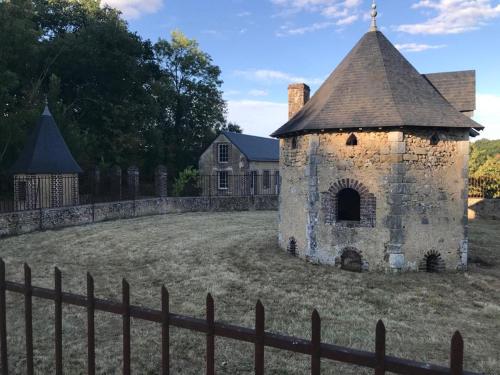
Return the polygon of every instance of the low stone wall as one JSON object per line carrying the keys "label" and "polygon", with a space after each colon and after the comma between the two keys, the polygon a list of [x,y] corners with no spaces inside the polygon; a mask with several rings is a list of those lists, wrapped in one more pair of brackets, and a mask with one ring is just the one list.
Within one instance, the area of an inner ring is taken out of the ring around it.
{"label": "low stone wall", "polygon": [[27,233],[39,230],[54,229],[111,220],[172,213],[193,212],[212,212],[235,211],[264,210],[278,210],[278,196],[254,196],[252,197],[209,197],[161,198],[143,199],[132,201],[113,202],[79,206],[37,210],[0,214],[0,237]]}
{"label": "low stone wall", "polygon": [[500,220],[500,199],[469,198],[468,203],[468,215],[469,219],[474,219],[478,218],[489,219]]}

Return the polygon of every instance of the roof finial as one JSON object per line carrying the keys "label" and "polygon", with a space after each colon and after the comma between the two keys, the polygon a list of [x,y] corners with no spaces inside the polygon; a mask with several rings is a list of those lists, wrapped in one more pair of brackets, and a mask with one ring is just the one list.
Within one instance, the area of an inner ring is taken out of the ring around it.
{"label": "roof finial", "polygon": [[48,104],[48,97],[49,96],[45,95],[45,100],[44,98],[45,105],[44,112],[43,110],[42,116],[46,115],[47,116],[51,116],[50,109],[49,111]]}
{"label": "roof finial", "polygon": [[372,7],[371,16],[372,20],[371,24],[370,31],[377,31],[377,27],[376,18],[378,14],[377,9],[376,1],[374,0],[372,0]]}

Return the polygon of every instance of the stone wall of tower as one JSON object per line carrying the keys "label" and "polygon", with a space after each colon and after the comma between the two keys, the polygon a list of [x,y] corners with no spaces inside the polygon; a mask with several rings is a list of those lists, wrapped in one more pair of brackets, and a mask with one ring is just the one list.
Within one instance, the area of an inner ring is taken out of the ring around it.
{"label": "stone wall of tower", "polygon": [[[412,129],[403,131],[361,131],[352,133],[357,137],[357,146],[347,146],[346,142],[351,133],[343,132],[312,134],[280,140],[281,153],[280,168],[282,179],[280,206],[279,240],[283,249],[287,249],[292,241],[299,256],[321,263],[339,264],[345,249],[353,249],[361,255],[363,269],[373,270],[417,270],[423,267],[426,256],[439,254],[440,267],[452,270],[460,269],[466,266],[467,238],[467,192],[468,130],[451,129],[447,130]],[[359,222],[344,222],[337,219],[337,193],[344,188],[356,189],[360,196],[361,216]],[[435,145],[431,145],[431,138],[435,133],[440,141]]]}

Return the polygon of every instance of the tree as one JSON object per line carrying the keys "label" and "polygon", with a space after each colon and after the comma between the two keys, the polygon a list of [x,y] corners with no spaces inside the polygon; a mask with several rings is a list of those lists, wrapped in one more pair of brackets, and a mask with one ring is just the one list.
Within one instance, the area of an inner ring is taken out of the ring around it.
{"label": "tree", "polygon": [[237,124],[233,122],[227,122],[229,123],[225,124],[221,130],[230,132],[239,133],[243,133],[243,131],[241,127]]}
{"label": "tree", "polygon": [[46,95],[51,110],[75,158],[85,170],[97,164],[104,167],[116,164],[123,166],[138,165],[143,171],[152,172],[158,164],[167,164],[171,176],[191,165],[195,165],[200,154],[225,126],[225,103],[222,98],[220,72],[209,55],[201,50],[196,41],[188,39],[180,32],[173,32],[171,41],[160,39],[155,45],[132,32],[117,10],[101,5],[99,0],[0,0],[0,174],[8,170],[17,157],[26,140],[26,135],[34,126],[43,108]]}
{"label": "tree", "polygon": [[175,173],[191,165],[195,165],[200,154],[210,143],[225,124],[225,114],[226,108],[221,89],[222,81],[220,77],[221,72],[218,66],[214,65],[210,56],[201,50],[197,42],[188,38],[179,31],[173,31],[171,41],[160,39],[154,46],[155,56],[160,68],[161,76],[155,87],[160,103],[160,113],[159,124],[165,145],[164,152],[165,163],[171,172]]}

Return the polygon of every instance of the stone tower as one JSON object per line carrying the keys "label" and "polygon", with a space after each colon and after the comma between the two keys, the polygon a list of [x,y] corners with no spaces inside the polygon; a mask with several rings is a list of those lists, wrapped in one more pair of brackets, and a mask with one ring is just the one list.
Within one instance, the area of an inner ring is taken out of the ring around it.
{"label": "stone tower", "polygon": [[280,172],[282,179],[280,202],[279,240],[281,247],[311,261],[332,264],[351,270],[420,270],[435,271],[464,269],[467,264],[467,208],[469,135],[476,136],[482,126],[469,118],[475,107],[475,75],[473,71],[421,75],[376,27],[374,7],[372,26],[313,96],[300,110],[296,111],[294,98],[289,111],[296,114],[272,135],[280,139]]}

